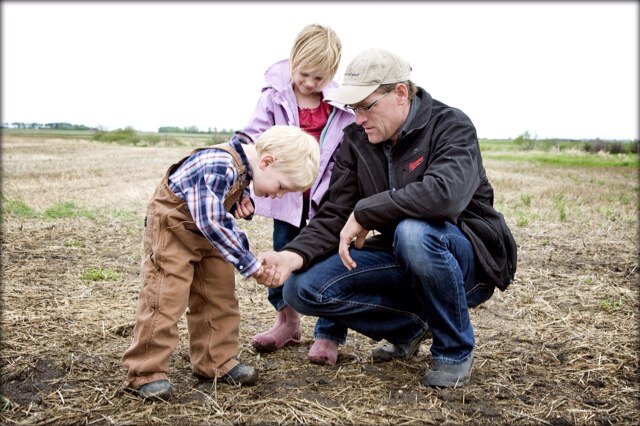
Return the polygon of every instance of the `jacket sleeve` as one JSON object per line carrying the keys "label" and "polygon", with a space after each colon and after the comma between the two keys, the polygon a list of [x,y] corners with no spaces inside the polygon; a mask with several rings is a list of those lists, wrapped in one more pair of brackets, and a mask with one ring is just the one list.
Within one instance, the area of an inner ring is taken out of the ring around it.
{"label": "jacket sleeve", "polygon": [[273,89],[269,88],[265,88],[262,92],[260,97],[248,122],[243,131],[254,141],[265,131],[272,127],[275,123],[274,110],[274,97],[270,94]]}
{"label": "jacket sleeve", "polygon": [[283,248],[298,254],[303,258],[303,268],[313,261],[331,252],[337,247],[339,240],[339,233],[352,211],[359,197],[359,187],[357,177],[357,164],[351,144],[346,136],[336,156],[329,187],[321,202],[320,209],[309,223],[294,240]]}
{"label": "jacket sleeve", "polygon": [[361,200],[357,203],[354,213],[356,220],[366,229],[375,229],[390,223],[395,223],[406,218],[412,218],[426,220],[448,220],[455,221],[471,200],[480,183],[480,174],[478,168],[479,148],[475,131],[472,125],[456,122],[448,126],[440,132],[434,133],[426,169],[420,181],[412,182],[400,189],[381,192]]}

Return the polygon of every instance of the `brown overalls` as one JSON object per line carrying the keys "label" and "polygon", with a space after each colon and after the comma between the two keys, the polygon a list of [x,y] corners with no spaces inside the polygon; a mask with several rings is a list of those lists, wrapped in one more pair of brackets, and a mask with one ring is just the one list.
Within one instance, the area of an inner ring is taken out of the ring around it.
{"label": "brown overalls", "polygon": [[147,383],[168,378],[167,374],[170,357],[179,340],[177,322],[188,307],[187,318],[190,361],[195,372],[199,375],[214,378],[225,374],[237,364],[240,315],[235,290],[235,269],[212,245],[198,229],[185,201],[174,194],[168,184],[169,175],[190,156],[201,150],[212,148],[222,149],[232,154],[239,177],[225,197],[224,205],[227,212],[236,203],[248,183],[246,169],[236,151],[227,144],[197,149],[169,168],[148,206],[145,220],[144,251],[141,267],[142,288],[139,293],[136,311],[136,322],[133,332],[133,342],[123,356],[123,364],[128,370],[125,386],[136,389]]}

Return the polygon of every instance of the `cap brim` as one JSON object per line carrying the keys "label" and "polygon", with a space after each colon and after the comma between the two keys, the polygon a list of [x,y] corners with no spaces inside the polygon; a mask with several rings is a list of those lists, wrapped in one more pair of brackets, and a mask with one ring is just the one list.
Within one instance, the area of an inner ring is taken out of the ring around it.
{"label": "cap brim", "polygon": [[376,85],[358,86],[342,86],[332,92],[324,99],[325,101],[336,102],[341,104],[350,105],[355,104],[363,100],[377,89],[381,84],[374,84]]}

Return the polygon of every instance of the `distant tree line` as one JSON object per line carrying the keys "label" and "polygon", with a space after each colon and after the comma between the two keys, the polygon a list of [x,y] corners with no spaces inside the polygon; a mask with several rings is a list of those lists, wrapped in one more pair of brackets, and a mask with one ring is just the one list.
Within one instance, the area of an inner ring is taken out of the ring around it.
{"label": "distant tree line", "polygon": [[[4,122],[0,124],[0,128],[15,129],[38,129],[73,130],[85,130],[102,131],[103,129],[79,124],[75,124],[64,122],[39,123],[35,122],[11,122],[13,123]],[[200,129],[196,126],[176,127],[178,126],[163,126],[158,128],[158,133],[173,133],[206,134],[231,134],[235,131],[232,129],[227,129],[223,128],[219,129],[217,127],[209,128],[205,131]]]}
{"label": "distant tree line", "polygon": [[[193,134],[202,134],[206,137],[199,136],[196,138],[199,142],[206,141],[205,144],[212,145],[228,141],[232,131],[225,133],[210,130],[206,132],[198,131],[194,131],[193,127],[182,128],[172,127],[164,127],[160,129],[170,129],[163,132],[140,132],[130,126],[110,131],[99,130],[94,133],[93,139],[102,142],[113,142],[124,145],[145,146],[152,146],[161,144],[166,145],[182,145],[187,141],[193,141]],[[181,129],[177,132],[175,129]]]}
{"label": "distant tree line", "polygon": [[73,124],[65,122],[39,123],[31,122],[33,123],[16,122],[11,123],[2,123],[0,127],[4,128],[23,129],[45,129],[68,130],[98,130],[97,128],[91,127],[84,125]]}
{"label": "distant tree line", "polygon": [[123,129],[122,128],[111,131],[97,131],[92,138],[97,141],[106,142],[115,142],[124,145],[154,145],[160,142],[161,138],[158,134],[148,134],[144,135],[138,132],[133,127],[129,126]]}
{"label": "distant tree line", "polygon": [[512,140],[514,144],[519,150],[527,151],[535,149],[539,150],[548,151],[552,149],[559,151],[570,149],[577,149],[591,153],[603,152],[613,154],[640,154],[640,142],[636,140],[618,141],[620,140],[603,140],[599,138],[591,140],[581,140],[561,139],[555,138],[538,140],[536,136],[532,135],[527,131]]}
{"label": "distant tree line", "polygon": [[211,128],[210,126],[207,131],[201,130],[196,126],[179,127],[175,126],[163,126],[158,128],[158,133],[179,133],[202,134],[215,134],[224,133],[229,134],[234,133],[232,129],[227,130],[223,128],[219,130],[215,127]]}

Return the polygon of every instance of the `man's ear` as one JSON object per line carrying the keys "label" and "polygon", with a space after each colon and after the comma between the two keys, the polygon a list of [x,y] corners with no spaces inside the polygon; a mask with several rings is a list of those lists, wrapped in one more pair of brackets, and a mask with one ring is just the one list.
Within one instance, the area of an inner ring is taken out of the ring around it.
{"label": "man's ear", "polygon": [[275,162],[277,160],[276,159],[273,155],[269,154],[263,154],[260,160],[260,164],[259,165],[260,169],[264,169]]}
{"label": "man's ear", "polygon": [[397,97],[399,101],[399,103],[403,103],[407,101],[408,99],[408,88],[406,84],[404,83],[398,83],[396,86],[395,90],[395,94]]}

